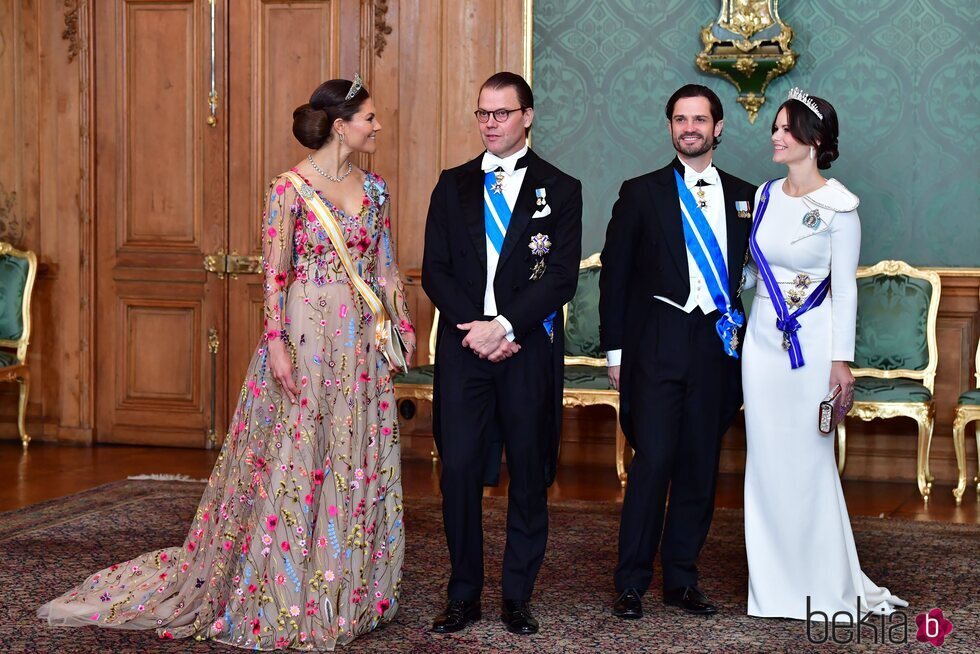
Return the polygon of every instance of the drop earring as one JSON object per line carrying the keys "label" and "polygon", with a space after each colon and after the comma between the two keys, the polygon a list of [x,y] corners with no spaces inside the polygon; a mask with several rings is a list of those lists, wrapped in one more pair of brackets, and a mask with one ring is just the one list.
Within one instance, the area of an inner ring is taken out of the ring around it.
{"label": "drop earring", "polygon": [[[809,150],[809,159],[811,159],[811,160],[815,158],[815,149],[811,146]],[[342,141],[342,136],[341,138],[341,143]]]}
{"label": "drop earring", "polygon": [[[339,140],[340,144],[343,144],[345,139],[344,140],[344,135],[345,134],[341,133],[339,135]],[[811,159],[812,157],[812,147],[811,149]]]}

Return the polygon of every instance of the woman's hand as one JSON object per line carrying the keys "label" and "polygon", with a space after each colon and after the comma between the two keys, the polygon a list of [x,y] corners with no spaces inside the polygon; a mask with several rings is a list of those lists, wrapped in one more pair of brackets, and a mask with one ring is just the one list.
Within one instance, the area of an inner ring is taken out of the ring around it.
{"label": "woman's hand", "polygon": [[292,404],[297,404],[297,396],[301,393],[294,378],[294,371],[290,355],[284,341],[280,339],[269,340],[269,364],[272,376],[280,385]]}
{"label": "woman's hand", "polygon": [[829,389],[832,389],[839,384],[845,397],[849,395],[853,392],[854,383],[855,379],[847,363],[843,361],[833,361],[831,369]]}
{"label": "woman's hand", "polygon": [[[402,341],[405,347],[405,358],[407,367],[413,366],[413,359],[416,349],[416,344],[413,332],[402,332],[401,335]],[[398,366],[390,365],[390,374],[399,374],[407,371]]]}

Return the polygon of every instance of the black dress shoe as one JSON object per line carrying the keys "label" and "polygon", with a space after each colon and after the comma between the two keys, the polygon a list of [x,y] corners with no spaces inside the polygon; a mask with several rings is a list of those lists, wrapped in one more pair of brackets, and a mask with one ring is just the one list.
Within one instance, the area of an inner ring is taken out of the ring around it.
{"label": "black dress shoe", "polygon": [[683,587],[664,592],[664,603],[669,606],[673,606],[678,607],[689,613],[699,615],[711,615],[717,613],[717,609],[699,589],[694,586]]}
{"label": "black dress shoe", "polygon": [[470,601],[458,600],[450,600],[444,612],[435,618],[431,631],[442,634],[458,632],[471,623],[481,619],[481,608],[479,600]]}
{"label": "black dress shoe", "polygon": [[539,629],[539,624],[530,611],[529,601],[502,600],[501,620],[506,626],[509,632],[521,635],[528,635],[537,633]]}
{"label": "black dress shoe", "polygon": [[643,614],[640,594],[636,589],[630,588],[622,592],[613,605],[613,615],[620,618],[627,619],[637,619],[642,618]]}

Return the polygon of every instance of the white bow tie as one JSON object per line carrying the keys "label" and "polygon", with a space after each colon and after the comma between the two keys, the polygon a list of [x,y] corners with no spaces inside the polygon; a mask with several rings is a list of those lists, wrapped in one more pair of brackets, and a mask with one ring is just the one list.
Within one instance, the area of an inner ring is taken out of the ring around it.
{"label": "white bow tie", "polygon": [[705,170],[699,173],[688,167],[685,167],[685,173],[684,180],[687,187],[692,188],[697,184],[698,180],[703,180],[708,184],[720,184],[720,178],[716,169],[713,165],[709,165]]}
{"label": "white bow tie", "polygon": [[517,164],[519,157],[512,155],[503,159],[487,151],[484,154],[481,167],[484,172],[488,172],[495,171],[499,166],[508,175],[513,174]]}

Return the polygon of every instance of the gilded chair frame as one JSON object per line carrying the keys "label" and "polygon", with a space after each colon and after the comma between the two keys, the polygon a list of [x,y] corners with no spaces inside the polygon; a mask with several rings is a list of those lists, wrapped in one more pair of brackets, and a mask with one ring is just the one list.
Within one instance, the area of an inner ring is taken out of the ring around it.
{"label": "gilded chair frame", "polygon": [[[625,487],[627,477],[625,463],[626,440],[620,422],[620,396],[619,391],[612,389],[573,389],[565,388],[563,392],[563,407],[579,407],[599,405],[611,406],[614,410],[616,418],[615,427],[615,462],[617,475],[621,486]],[[608,364],[605,358],[565,355],[564,360],[565,365],[581,365],[605,368]],[[601,268],[601,253],[595,253],[580,261],[579,270],[591,268]],[[563,306],[563,321],[567,324],[569,304]]]}
{"label": "gilded chair frame", "polygon": [[[934,395],[935,376],[938,363],[937,320],[941,291],[940,275],[932,271],[919,270],[902,261],[884,260],[870,267],[858,269],[856,277],[861,278],[876,276],[905,276],[930,282],[932,289],[927,316],[926,331],[928,362],[923,370],[900,369],[884,370],[869,368],[852,368],[854,377],[871,377],[883,379],[905,378],[919,380]],[[925,502],[929,500],[933,478],[929,470],[929,457],[934,426],[935,404],[932,400],[928,402],[888,402],[856,401],[848,415],[866,421],[881,418],[908,417],[914,419],[918,426],[917,465],[917,483],[919,491]],[[838,471],[843,474],[846,456],[846,427],[843,419],[837,426],[838,450]]]}
{"label": "gilded chair frame", "polygon": [[18,410],[18,429],[23,447],[27,448],[30,441],[26,428],[26,417],[30,383],[30,374],[26,361],[27,349],[30,341],[31,321],[30,309],[33,287],[36,279],[38,264],[36,255],[30,251],[22,251],[5,242],[0,242],[0,256],[9,256],[27,261],[28,265],[21,310],[22,322],[22,331],[19,340],[0,339],[0,348],[6,348],[15,350],[16,364],[0,368],[0,382],[17,381],[20,387]]}
{"label": "gilded chair frame", "polygon": [[[956,504],[960,506],[966,487],[966,467],[965,434],[967,425],[974,421],[980,420],[980,406],[958,404],[954,412],[953,433],[954,447],[956,455],[958,468],[958,483],[953,492]],[[978,447],[978,475],[973,478],[976,485],[977,500],[980,500],[980,429],[974,429]],[[980,387],[980,341],[978,341],[975,363],[975,375],[978,389]]]}

